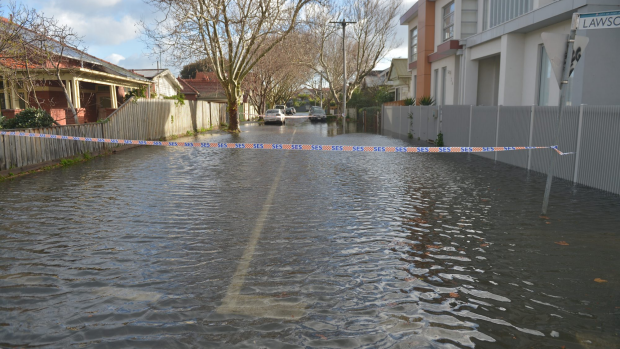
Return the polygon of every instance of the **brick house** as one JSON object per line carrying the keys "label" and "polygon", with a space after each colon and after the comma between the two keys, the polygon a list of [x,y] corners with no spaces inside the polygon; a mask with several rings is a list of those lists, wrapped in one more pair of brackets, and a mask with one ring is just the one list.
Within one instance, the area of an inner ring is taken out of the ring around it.
{"label": "brick house", "polygon": [[[94,122],[108,116],[123,102],[126,92],[135,89],[144,89],[148,97],[151,83],[149,79],[84,52],[48,39],[59,53],[62,46],[63,54],[55,57],[59,63],[60,79],[65,86],[70,100],[76,110],[79,123]],[[55,73],[55,68],[49,60],[28,63],[12,58],[4,57],[0,53],[0,113],[10,119],[25,108],[42,106],[60,125],[75,123],[63,88]],[[29,30],[24,29],[23,35],[33,35]],[[8,20],[0,18],[4,23]]]}
{"label": "brick house", "polygon": [[201,100],[215,102],[227,103],[227,98],[224,89],[214,73],[210,72],[197,72],[195,78],[191,79],[187,79],[177,78],[183,88],[182,93],[186,95],[186,99],[191,100]]}

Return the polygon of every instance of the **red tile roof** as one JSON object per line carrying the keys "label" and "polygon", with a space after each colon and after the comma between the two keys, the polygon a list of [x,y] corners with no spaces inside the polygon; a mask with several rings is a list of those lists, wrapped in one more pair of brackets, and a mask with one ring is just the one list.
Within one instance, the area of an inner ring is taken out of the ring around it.
{"label": "red tile roof", "polygon": [[226,94],[221,84],[217,79],[214,73],[208,73],[198,72],[195,79],[187,79],[177,78],[183,87],[182,93],[187,94],[198,94],[198,98],[205,99],[226,99]]}

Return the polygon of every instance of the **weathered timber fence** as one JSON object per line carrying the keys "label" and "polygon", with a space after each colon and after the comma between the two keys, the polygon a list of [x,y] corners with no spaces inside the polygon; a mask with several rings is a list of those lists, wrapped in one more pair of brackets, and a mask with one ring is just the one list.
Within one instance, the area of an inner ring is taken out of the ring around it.
{"label": "weathered timber fence", "polygon": [[[184,134],[188,131],[193,131],[218,128],[221,123],[226,122],[226,104],[201,101],[185,101],[184,105],[178,105],[172,100],[140,100],[136,101],[131,100],[125,103],[106,119],[98,123],[30,129],[24,129],[23,132],[99,138],[106,138],[140,140],[155,140]],[[0,136],[0,171],[13,169],[59,159],[71,157],[89,152],[94,153],[120,146],[119,144],[83,142],[68,140],[5,136]]]}
{"label": "weathered timber fence", "polygon": [[[548,146],[552,144],[556,126],[558,108],[546,106],[472,106],[455,105],[437,107],[405,106],[383,106],[382,134],[398,138],[425,141],[434,141],[438,133],[442,132],[445,146],[479,147],[484,146]],[[564,152],[574,152],[574,155],[563,156],[558,159],[554,176],[580,184],[620,194],[620,120],[620,106],[593,106],[583,105],[564,108],[563,120],[558,147]],[[484,157],[534,171],[546,173],[552,150],[536,151],[523,151],[492,153],[479,153],[475,155]]]}

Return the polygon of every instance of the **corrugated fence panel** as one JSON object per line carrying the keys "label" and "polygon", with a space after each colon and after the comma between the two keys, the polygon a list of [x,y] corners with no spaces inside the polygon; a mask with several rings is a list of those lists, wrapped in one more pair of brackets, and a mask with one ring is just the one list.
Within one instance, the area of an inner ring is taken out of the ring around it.
{"label": "corrugated fence panel", "polygon": [[469,132],[470,110],[470,106],[442,106],[441,123],[441,129],[443,136],[445,146],[452,146],[467,147],[469,144]]}
{"label": "corrugated fence panel", "polygon": [[[496,141],[497,115],[498,108],[490,106],[478,106],[473,108],[472,120],[471,125],[472,130],[471,135],[471,147],[482,147],[495,146]],[[492,153],[473,153],[476,155],[491,159],[495,159],[495,154],[491,152]]]}
{"label": "corrugated fence panel", "polygon": [[383,124],[382,126],[383,134],[389,136],[393,136],[393,134],[391,130],[392,118],[392,108],[394,108],[390,106],[386,106],[382,108],[384,112],[383,119]]}
{"label": "corrugated fence panel", "polygon": [[[564,152],[575,152],[576,148],[579,118],[579,111],[580,107],[576,106],[571,106],[563,108],[562,125],[558,145],[559,149]],[[575,161],[575,155],[567,155],[565,156],[560,156],[557,160],[554,175],[560,178],[571,181],[573,180]],[[554,145],[550,143],[549,145]]]}
{"label": "corrugated fence panel", "polygon": [[[543,106],[539,107],[535,107],[534,116],[534,122],[532,142],[532,146],[547,146],[552,145],[555,130],[557,126],[557,107],[547,106]],[[538,171],[544,173],[548,172],[548,167],[550,163],[550,156],[554,151],[550,149],[548,150],[543,150],[531,151],[531,170]]]}
{"label": "corrugated fence panel", "polygon": [[[498,146],[521,146],[528,145],[529,141],[531,114],[531,107],[506,106],[502,106],[500,110],[499,125],[499,131]],[[522,150],[520,151],[499,152],[497,155],[497,160],[516,166],[527,168],[528,151]]]}
{"label": "corrugated fence panel", "polygon": [[578,183],[620,194],[620,154],[618,151],[620,147],[620,106],[584,106],[580,149],[577,178]]}

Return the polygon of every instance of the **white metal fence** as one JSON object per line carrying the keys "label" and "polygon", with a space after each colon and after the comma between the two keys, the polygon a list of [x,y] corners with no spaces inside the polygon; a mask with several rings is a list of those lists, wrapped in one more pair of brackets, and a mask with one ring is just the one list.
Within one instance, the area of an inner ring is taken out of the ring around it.
{"label": "white metal fence", "polygon": [[[382,128],[383,134],[403,139],[411,139],[423,141],[434,141],[438,133],[442,131],[445,146],[477,147],[482,146],[552,146],[557,120],[558,107],[480,106],[457,106],[430,107],[412,106],[403,107],[391,106],[384,106]],[[560,178],[584,185],[620,194],[620,106],[582,106],[565,107],[558,147],[564,152],[575,152],[575,154],[559,157],[554,175]],[[531,151],[532,150],[474,154],[524,168],[545,173],[553,150]]]}

